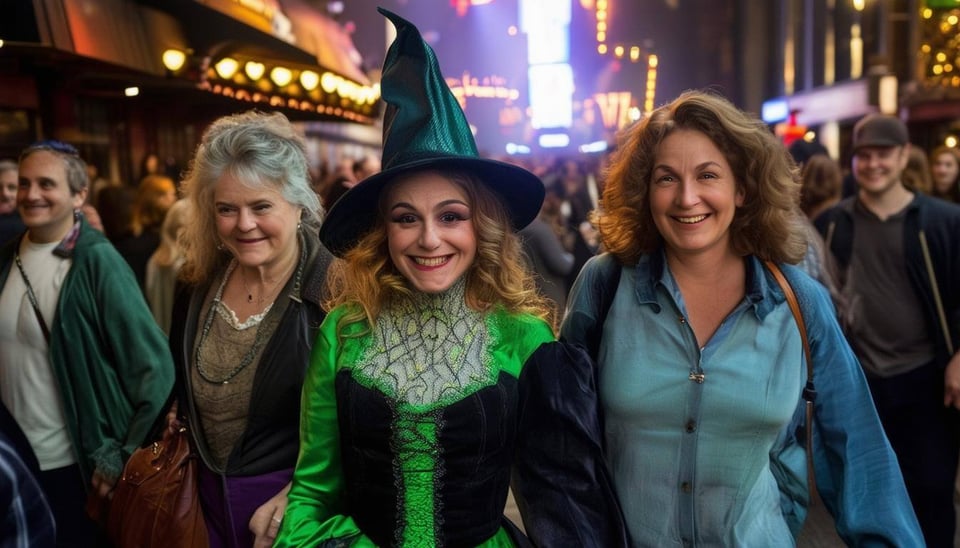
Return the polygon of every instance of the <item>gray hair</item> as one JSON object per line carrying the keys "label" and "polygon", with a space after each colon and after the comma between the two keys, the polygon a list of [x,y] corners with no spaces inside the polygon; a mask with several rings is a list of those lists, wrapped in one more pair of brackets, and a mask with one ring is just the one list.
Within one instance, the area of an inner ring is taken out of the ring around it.
{"label": "gray hair", "polygon": [[89,180],[86,169],[86,164],[80,157],[76,148],[65,142],[54,140],[45,140],[30,145],[21,152],[19,159],[21,163],[28,157],[36,152],[45,151],[52,153],[63,161],[68,184],[71,194],[75,195],[88,188]]}
{"label": "gray hair", "polygon": [[304,138],[283,114],[252,111],[219,118],[205,132],[183,184],[184,195],[192,203],[193,219],[185,226],[184,239],[187,262],[186,279],[195,282],[207,279],[225,259],[217,249],[218,244],[213,194],[217,183],[224,175],[230,175],[252,189],[275,189],[290,203],[302,209],[302,223],[312,227],[319,226],[320,202],[310,183]]}

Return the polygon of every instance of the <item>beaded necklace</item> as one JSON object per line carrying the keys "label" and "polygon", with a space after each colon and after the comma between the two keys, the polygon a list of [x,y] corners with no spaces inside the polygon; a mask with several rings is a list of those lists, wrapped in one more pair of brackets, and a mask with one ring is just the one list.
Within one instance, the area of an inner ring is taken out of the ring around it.
{"label": "beaded necklace", "polygon": [[[202,379],[212,384],[226,384],[252,363],[253,359],[258,353],[264,342],[265,330],[261,329],[263,321],[266,319],[266,315],[275,303],[272,303],[264,313],[264,317],[258,325],[254,340],[250,348],[245,353],[237,366],[221,379],[214,378],[205,370],[201,356],[201,350],[211,328],[216,310],[220,304],[225,287],[230,275],[238,264],[234,259],[229,265],[208,310],[195,353],[195,360],[198,373]],[[295,272],[295,282],[293,292],[299,293],[301,279],[305,254],[305,247],[301,245],[300,259]]]}

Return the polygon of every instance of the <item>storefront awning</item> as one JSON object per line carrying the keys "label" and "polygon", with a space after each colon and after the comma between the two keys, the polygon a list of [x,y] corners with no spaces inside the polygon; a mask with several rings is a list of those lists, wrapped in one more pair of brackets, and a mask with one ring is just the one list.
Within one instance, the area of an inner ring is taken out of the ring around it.
{"label": "storefront awning", "polygon": [[[372,125],[378,115],[379,91],[360,70],[359,57],[349,38],[337,23],[297,0],[287,0],[282,8],[276,0],[144,0],[137,2],[118,0],[38,0],[32,9],[16,9],[16,21],[8,20],[0,25],[0,37],[9,47],[0,49],[0,57],[13,52],[41,65],[44,50],[50,53],[51,62],[69,62],[64,71],[78,73],[86,80],[124,80],[149,90],[187,91],[191,88],[229,102],[241,101],[257,108],[282,110],[296,120],[349,121]],[[262,66],[264,73],[254,79],[239,69],[227,78],[217,64],[226,57],[236,61],[241,70],[246,62]],[[163,52],[173,49],[185,54],[184,68],[173,71],[163,65]],[[278,67],[288,72],[288,82],[271,77],[271,69]],[[256,5],[265,9],[276,4],[270,20],[257,12]],[[272,20],[288,22],[273,31],[263,25]]]}

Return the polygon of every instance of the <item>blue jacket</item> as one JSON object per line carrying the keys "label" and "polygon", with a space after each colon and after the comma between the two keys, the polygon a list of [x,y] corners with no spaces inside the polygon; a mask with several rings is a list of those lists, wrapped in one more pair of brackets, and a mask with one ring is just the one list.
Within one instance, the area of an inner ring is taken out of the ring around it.
{"label": "blue jacket", "polygon": [[[608,254],[587,262],[571,293],[560,337],[569,342],[598,349],[600,399],[606,417],[607,459],[633,541],[639,546],[681,544],[681,538],[696,543],[763,545],[775,538],[779,546],[800,532],[808,504],[806,455],[803,443],[805,404],[800,395],[807,372],[800,337],[780,286],[757,258],[747,257],[747,296],[703,349],[685,332],[683,302],[660,253],[642,257],[635,267],[622,267]],[[822,286],[792,266],[781,266],[798,298],[811,347],[816,391],[813,430],[813,460],[817,487],[835,521],[839,535],[850,545],[920,546],[924,543],[893,453],[879,423],[863,374],[836,321],[830,299]],[[698,384],[687,378],[687,367],[698,367],[701,359],[706,380]],[[609,316],[603,313],[602,295],[613,287]],[[616,287],[606,281],[616,268],[623,272]],[[617,485],[618,477],[638,478],[640,485]],[[586,340],[599,324],[599,346]],[[646,436],[649,445],[634,448],[632,440]],[[743,422],[734,416],[763,417],[761,422]],[[677,485],[658,480],[665,475],[677,476]],[[650,411],[659,423],[647,422]],[[649,398],[649,402],[637,404],[637,397]],[[748,451],[735,459],[733,451]]]}

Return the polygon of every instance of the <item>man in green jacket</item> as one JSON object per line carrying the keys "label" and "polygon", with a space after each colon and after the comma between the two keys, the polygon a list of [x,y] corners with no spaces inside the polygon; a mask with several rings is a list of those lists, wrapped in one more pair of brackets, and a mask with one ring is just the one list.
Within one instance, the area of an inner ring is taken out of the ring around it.
{"label": "man in green jacket", "polygon": [[85,503],[90,492],[109,497],[127,458],[145,439],[172,389],[174,370],[166,338],[153,319],[131,270],[105,237],[88,225],[79,211],[86,197],[88,182],[84,163],[71,145],[46,140],[26,148],[20,157],[17,203],[27,231],[0,251],[0,397],[24,432],[40,464],[40,484],[50,502],[57,524],[57,546],[96,546],[96,525],[85,515]]}

